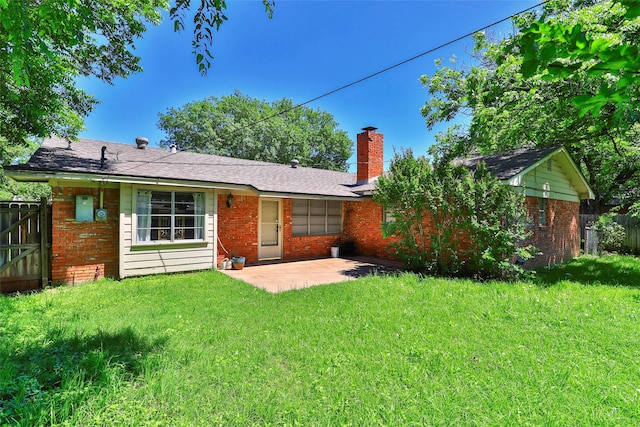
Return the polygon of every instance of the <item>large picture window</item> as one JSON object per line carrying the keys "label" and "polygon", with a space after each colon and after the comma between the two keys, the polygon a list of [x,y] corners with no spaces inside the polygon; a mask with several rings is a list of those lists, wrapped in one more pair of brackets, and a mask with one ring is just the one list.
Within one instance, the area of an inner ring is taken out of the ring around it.
{"label": "large picture window", "polygon": [[342,202],[338,201],[318,200],[306,200],[294,199],[292,202],[292,234],[298,236],[305,235],[336,234],[342,232]]}
{"label": "large picture window", "polygon": [[204,193],[194,192],[154,191],[138,190],[137,195],[137,204],[136,208],[137,218],[137,241],[142,242],[200,240],[204,240]]}

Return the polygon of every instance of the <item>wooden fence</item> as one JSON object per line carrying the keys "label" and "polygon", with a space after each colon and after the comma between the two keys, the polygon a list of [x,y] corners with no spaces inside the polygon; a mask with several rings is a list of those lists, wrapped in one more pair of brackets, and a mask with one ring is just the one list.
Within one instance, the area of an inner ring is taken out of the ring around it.
{"label": "wooden fence", "polygon": [[[623,245],[624,249],[634,253],[640,253],[640,220],[631,217],[626,215],[614,215],[614,221],[623,226],[626,232],[626,239]],[[585,236],[586,236],[585,229],[588,225],[597,221],[599,215],[595,214],[584,214],[580,216],[580,234],[581,242],[584,242]]]}
{"label": "wooden fence", "polygon": [[44,198],[40,203],[34,202],[0,202],[0,292],[4,293],[36,289],[47,285],[50,277],[50,243],[51,217],[47,202]]}

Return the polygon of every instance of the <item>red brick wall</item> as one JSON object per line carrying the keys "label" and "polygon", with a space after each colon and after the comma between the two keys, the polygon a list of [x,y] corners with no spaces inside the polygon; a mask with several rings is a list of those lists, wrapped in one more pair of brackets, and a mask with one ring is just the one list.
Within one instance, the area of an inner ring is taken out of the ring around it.
{"label": "red brick wall", "polygon": [[336,234],[305,236],[293,236],[292,231],[292,199],[283,199],[283,260],[295,260],[330,257],[330,248],[338,243],[341,235]]}
{"label": "red brick wall", "polygon": [[[547,226],[538,226],[538,199],[534,197],[526,197],[526,204],[529,217],[535,220],[536,225],[532,227],[533,235],[528,243],[538,248],[543,254],[532,259],[525,264],[526,269],[567,261],[579,255],[579,203],[556,200],[548,200],[547,219]],[[352,238],[355,242],[360,253],[364,255],[395,259],[393,252],[388,247],[395,237],[384,238],[380,226],[383,216],[383,208],[372,200],[365,200],[360,202],[345,202],[345,214],[344,235]],[[461,254],[467,249],[469,242],[462,236],[458,236]],[[423,227],[430,227],[427,219]]]}
{"label": "red brick wall", "polygon": [[525,268],[533,268],[567,261],[579,255],[580,244],[579,239],[579,203],[548,199],[547,212],[547,226],[538,226],[538,217],[539,207],[538,198],[527,196],[526,203],[528,215],[531,220],[530,230],[534,233],[532,237],[527,243],[531,244],[540,250],[542,254],[530,260],[525,264]]}
{"label": "red brick wall", "polygon": [[99,207],[100,193],[99,188],[55,187],[52,190],[52,275],[51,279],[53,283],[78,283],[104,277],[118,277],[119,225],[119,189],[104,189],[104,206],[107,210],[107,222],[79,222],[75,220],[76,195],[93,195],[94,210]]}
{"label": "red brick wall", "polygon": [[[396,258],[388,246],[396,237],[384,238],[380,226],[383,216],[382,206],[370,199],[357,202],[343,202],[343,234],[337,234],[310,236],[293,236],[291,213],[292,203],[291,199],[283,199],[283,260],[293,260],[330,257],[330,247],[334,245],[341,239],[350,238],[355,242],[358,252],[363,255],[392,259]],[[529,261],[525,266],[529,268],[565,261],[579,255],[579,203],[548,200],[548,226],[534,226],[535,233],[530,242],[545,253]],[[248,264],[258,262],[258,226],[259,198],[252,196],[235,196],[232,207],[226,207],[226,193],[219,196],[218,231],[225,248],[233,254],[245,256]],[[536,198],[528,197],[526,203],[529,214],[537,223],[538,205]],[[463,252],[470,243],[460,238],[460,248]],[[225,255],[219,245],[220,258]],[[425,228],[430,225],[426,221]]]}
{"label": "red brick wall", "polygon": [[357,135],[357,181],[367,181],[383,174],[384,164],[384,158],[383,151],[384,143],[383,134],[371,130],[367,130]]}
{"label": "red brick wall", "polygon": [[[245,196],[235,195],[231,207],[227,207],[227,200],[228,194],[218,194],[218,234],[222,243],[230,255],[241,256],[245,256],[247,264],[257,263],[258,259],[258,227],[259,199],[257,196]],[[219,258],[227,256],[218,243],[218,250]]]}
{"label": "red brick wall", "polygon": [[[393,258],[387,247],[391,240],[383,238],[380,223],[382,219],[382,206],[370,200],[361,202],[343,202],[343,211],[344,221],[342,234],[335,234],[304,236],[293,236],[292,231],[292,199],[282,199],[283,207],[282,231],[283,245],[283,260],[287,261],[305,259],[321,258],[330,256],[330,248],[338,243],[341,239],[350,238],[356,243],[358,251],[364,255]],[[231,209],[226,206],[227,194],[221,194],[218,200],[219,205],[218,214],[218,231],[223,244],[230,253],[245,256],[248,264],[258,262],[258,220],[259,198],[251,196],[235,196]],[[218,244],[219,258],[223,258],[226,254]]]}
{"label": "red brick wall", "polygon": [[[259,203],[259,197],[253,196],[235,196],[231,208],[226,206],[227,194],[220,194],[218,198],[218,232],[223,245],[229,253],[234,255],[245,256],[247,264],[254,264],[258,262]],[[282,199],[283,207],[282,233],[283,243],[283,261],[328,257],[330,253],[330,247],[338,241],[340,234],[336,234],[312,236],[292,236],[292,221],[291,217],[292,205],[291,199]],[[218,243],[218,262],[227,255]]]}
{"label": "red brick wall", "polygon": [[384,238],[381,228],[381,223],[383,219],[383,207],[369,198],[359,202],[344,202],[344,235],[354,241],[358,252],[363,255],[394,259],[395,257],[393,253],[388,247],[395,237]]}

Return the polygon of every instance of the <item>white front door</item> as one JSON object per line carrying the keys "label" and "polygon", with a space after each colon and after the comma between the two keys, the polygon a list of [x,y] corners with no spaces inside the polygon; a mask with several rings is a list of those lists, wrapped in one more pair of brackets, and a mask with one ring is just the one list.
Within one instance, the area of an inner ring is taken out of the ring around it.
{"label": "white front door", "polygon": [[266,260],[281,259],[282,239],[281,213],[280,200],[276,199],[262,199],[260,206],[260,223],[259,246],[259,260]]}

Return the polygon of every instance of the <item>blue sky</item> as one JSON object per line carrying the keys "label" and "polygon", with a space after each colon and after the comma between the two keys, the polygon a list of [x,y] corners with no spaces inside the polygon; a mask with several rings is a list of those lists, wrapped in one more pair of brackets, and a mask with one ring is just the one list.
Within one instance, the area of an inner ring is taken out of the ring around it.
{"label": "blue sky", "polygon": [[[102,101],[87,119],[82,137],[131,143],[139,136],[147,136],[153,146],[166,136],[157,126],[158,113],[210,96],[228,95],[237,89],[250,96],[270,101],[286,97],[301,103],[395,64],[538,3],[534,1],[484,1],[480,0],[418,1],[303,1],[277,0],[273,18],[269,19],[260,0],[230,1],[227,10],[228,20],[215,35],[212,66],[205,78],[198,73],[191,47],[192,33],[188,30],[176,35],[168,19],[156,27],[150,26],[143,40],[137,42],[137,54],[141,56],[144,72],[116,81],[113,86],[91,79],[81,79],[79,85]],[[438,58],[448,59],[454,54],[460,63],[470,63],[471,37],[347,89],[309,104],[330,113],[353,140],[362,127],[375,125],[385,137],[385,159],[391,159],[394,149],[411,148],[417,153],[425,153],[438,130],[446,130],[447,124],[429,132],[419,111],[429,95],[419,82],[419,76],[435,72],[434,61]],[[495,35],[504,35],[512,29],[508,23],[493,29]]]}

